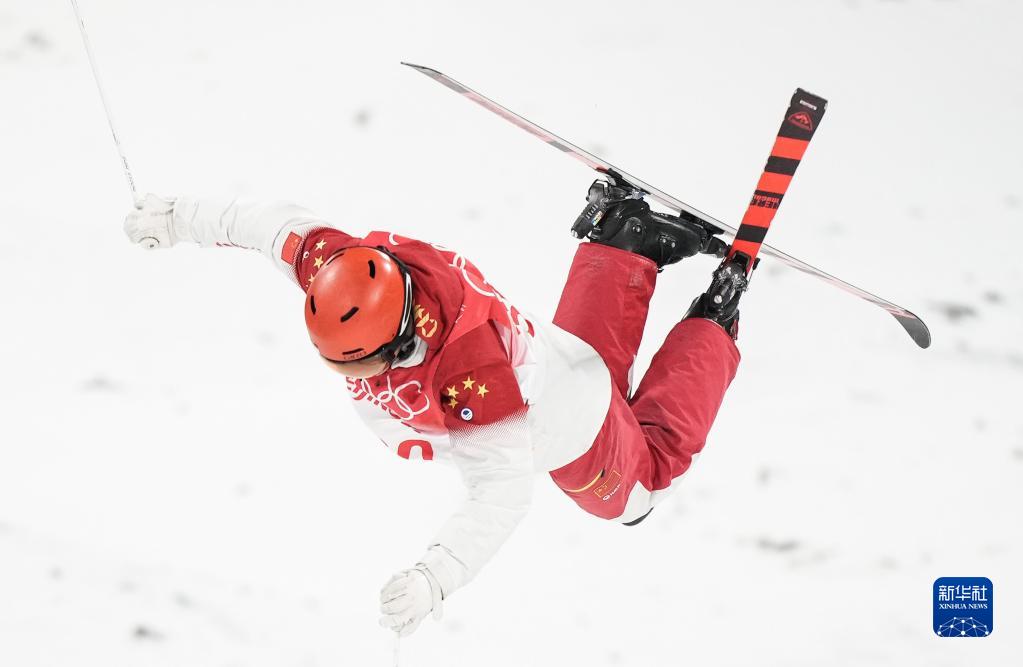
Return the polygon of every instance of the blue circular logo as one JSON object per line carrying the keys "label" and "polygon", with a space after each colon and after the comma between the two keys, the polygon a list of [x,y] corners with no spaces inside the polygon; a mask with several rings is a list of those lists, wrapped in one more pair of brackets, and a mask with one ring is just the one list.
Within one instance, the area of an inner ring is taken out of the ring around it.
{"label": "blue circular logo", "polygon": [[462,419],[466,421],[470,421],[473,417],[474,413],[470,408],[466,407],[461,410],[460,415]]}

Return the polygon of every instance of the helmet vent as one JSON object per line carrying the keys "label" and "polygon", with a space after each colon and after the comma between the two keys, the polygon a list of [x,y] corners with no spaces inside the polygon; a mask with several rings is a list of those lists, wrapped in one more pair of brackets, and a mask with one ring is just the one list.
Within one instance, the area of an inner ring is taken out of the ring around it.
{"label": "helmet vent", "polygon": [[352,307],[348,312],[341,316],[340,320],[343,324],[357,313],[359,309],[358,307]]}
{"label": "helmet vent", "polygon": [[313,296],[311,294],[309,301],[312,314],[315,315],[316,313],[316,309],[315,300]]}
{"label": "helmet vent", "polygon": [[375,275],[376,271],[375,264],[373,260],[368,260],[369,270],[369,275],[371,279],[375,279]]}

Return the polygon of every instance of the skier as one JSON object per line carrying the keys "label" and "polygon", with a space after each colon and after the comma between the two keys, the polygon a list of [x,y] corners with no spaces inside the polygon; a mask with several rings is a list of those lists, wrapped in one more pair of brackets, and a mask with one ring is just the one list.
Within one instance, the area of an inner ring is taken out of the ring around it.
{"label": "skier", "polygon": [[552,325],[526,316],[489,284],[473,264],[455,251],[382,231],[354,237],[292,203],[254,204],[150,195],[124,221],[129,240],[165,249],[185,240],[205,246],[233,246],[259,250],[305,290],[304,315],[310,337],[325,365],[344,376],[357,413],[386,445],[403,459],[448,460],[459,467],[469,495],[412,567],[392,577],[381,590],[381,625],[407,636],[430,614],[439,619],[443,600],[472,579],[507,539],[530,506],[534,472],[545,472],[583,510],[600,518],[635,526],[678,482],[702,447],[740,360],[737,348],[738,301],[746,285],[746,272],[727,262],[716,271],[709,290],[698,297],[667,336],[634,394],[630,380],[657,274],[665,266],[707,249],[717,240],[696,224],[651,211],[645,201],[617,188],[604,189],[608,203],[575,255]]}

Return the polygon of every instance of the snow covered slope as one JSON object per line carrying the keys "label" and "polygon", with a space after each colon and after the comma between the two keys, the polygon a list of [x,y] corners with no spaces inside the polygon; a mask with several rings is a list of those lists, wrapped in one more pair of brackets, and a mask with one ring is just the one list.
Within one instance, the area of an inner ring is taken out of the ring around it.
{"label": "snow covered slope", "polygon": [[[567,233],[593,176],[582,167],[397,63],[403,59],[434,66],[717,217],[738,220],[769,150],[781,111],[797,85],[830,99],[829,110],[771,231],[770,243],[914,310],[931,325],[935,345],[919,351],[887,314],[765,260],[744,302],[741,368],[704,454],[679,494],[634,530],[588,518],[547,483],[519,532],[473,585],[453,596],[441,626],[430,621],[401,647],[403,665],[900,665],[1015,665],[1023,658],[1023,538],[1019,513],[1023,496],[1023,276],[1012,251],[1023,239],[1023,57],[1017,35],[1023,12],[1014,2],[801,0],[766,3],[390,3],[80,0],[126,148],[141,188],[167,194],[228,194],[297,200],[352,231],[386,227],[458,248],[476,261],[511,300],[540,317],[552,314],[575,244]],[[392,459],[355,420],[338,378],[320,368],[303,329],[300,294],[256,255],[229,249],[144,253],[125,242],[120,227],[129,199],[67,2],[0,4],[0,299],[0,665],[22,667],[389,665],[391,640],[375,626],[377,590],[392,572],[409,565],[460,495],[454,473]],[[930,586],[938,576],[987,576],[996,587],[995,630],[986,640],[946,641],[931,633]],[[713,262],[697,258],[661,274],[643,362],[709,277]]]}

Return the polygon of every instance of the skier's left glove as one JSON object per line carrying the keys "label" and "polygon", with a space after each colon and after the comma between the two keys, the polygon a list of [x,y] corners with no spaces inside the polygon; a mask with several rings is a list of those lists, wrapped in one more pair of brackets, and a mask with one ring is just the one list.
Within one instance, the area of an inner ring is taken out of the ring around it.
{"label": "skier's left glove", "polygon": [[186,223],[175,225],[174,214],[175,198],[168,199],[152,194],[147,194],[140,207],[133,208],[125,218],[124,231],[133,243],[142,245],[148,249],[168,248],[182,241],[194,241]]}
{"label": "skier's left glove", "polygon": [[382,617],[379,622],[382,627],[392,629],[402,637],[410,635],[416,630],[423,619],[432,612],[436,621],[442,617],[442,602],[443,596],[439,582],[425,565],[419,564],[413,569],[400,572],[393,576],[382,589],[380,597]]}

